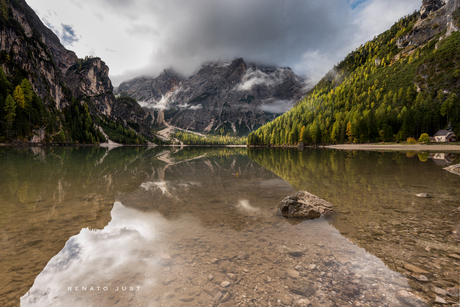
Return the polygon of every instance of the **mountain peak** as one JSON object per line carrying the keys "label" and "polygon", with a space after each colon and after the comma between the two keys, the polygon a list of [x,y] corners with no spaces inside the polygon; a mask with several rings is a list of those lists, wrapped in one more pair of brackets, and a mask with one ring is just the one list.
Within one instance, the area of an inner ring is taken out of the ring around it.
{"label": "mountain peak", "polygon": [[247,70],[247,68],[246,64],[243,59],[244,58],[238,58],[234,60],[233,60],[224,75],[224,77],[229,84],[235,84],[241,81],[243,77]]}
{"label": "mountain peak", "polygon": [[438,34],[443,32],[446,30],[445,38],[455,31],[458,31],[458,25],[454,24],[452,15],[460,6],[460,0],[424,0],[420,12],[420,16],[408,33],[397,39],[396,43],[399,48],[404,48],[410,46],[422,46],[432,39]]}
{"label": "mountain peak", "polygon": [[165,120],[177,127],[204,132],[212,132],[222,128],[226,131],[241,135],[249,132],[288,110],[303,95],[301,79],[294,74],[291,69],[276,67],[267,67],[254,64],[248,64],[241,58],[236,58],[230,61],[206,62],[197,73],[187,78],[169,78],[167,73],[162,73],[155,78],[136,79],[121,83],[117,91],[130,96],[140,101],[141,105],[149,109],[158,120],[164,115]]}
{"label": "mountain peak", "polygon": [[420,11],[420,15],[421,19],[423,19],[427,18],[429,14],[440,9],[441,7],[445,6],[446,2],[445,0],[423,0],[423,2]]}

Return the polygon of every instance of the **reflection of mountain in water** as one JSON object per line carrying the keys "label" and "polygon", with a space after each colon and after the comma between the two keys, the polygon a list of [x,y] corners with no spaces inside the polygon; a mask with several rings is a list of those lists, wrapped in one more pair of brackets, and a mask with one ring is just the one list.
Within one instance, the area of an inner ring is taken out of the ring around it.
{"label": "reflection of mountain in water", "polygon": [[[279,200],[294,192],[289,184],[249,159],[239,151],[190,149],[181,151],[168,150],[149,153],[144,152],[125,169],[126,181],[132,178],[137,187],[133,190],[126,189],[117,193],[110,223],[101,230],[83,229],[67,241],[65,247],[52,258],[35,280],[33,287],[20,300],[24,306],[60,305],[83,306],[146,305],[159,306],[207,306],[219,303],[229,306],[243,305],[252,302],[265,302],[273,307],[281,299],[291,305],[302,306],[309,304],[316,306],[342,306],[351,301],[384,306],[396,301],[399,294],[409,289],[405,277],[390,270],[380,260],[350,242],[322,218],[293,225],[273,212]],[[134,291],[120,292],[115,289],[133,287]],[[370,294],[363,298],[364,291]],[[426,306],[419,300],[420,306]]]}
{"label": "reflection of mountain in water", "polygon": [[[239,261],[237,249],[243,248],[249,255],[254,267],[263,265],[258,273],[282,266],[284,272],[295,267],[297,258],[285,263],[286,255],[275,250],[280,246],[302,248],[304,261],[316,261],[321,269],[332,252],[337,266],[330,281],[337,280],[338,273],[347,284],[349,265],[342,275],[342,265],[347,262],[343,245],[358,253],[353,246],[322,220],[306,222],[293,226],[272,213],[280,200],[295,191],[280,176],[298,189],[305,189],[333,203],[336,210],[329,222],[352,241],[380,258],[389,266],[407,274],[414,290],[432,295],[432,286],[449,289],[458,285],[458,265],[453,258],[459,251],[453,232],[459,223],[458,201],[460,177],[447,172],[425,156],[406,156],[396,153],[355,153],[328,151],[252,150],[246,155],[246,149],[211,148],[194,148],[176,149],[118,148],[110,151],[99,148],[55,148],[27,150],[0,149],[0,170],[3,175],[0,179],[0,223],[3,233],[0,251],[0,305],[5,305],[11,300],[17,300],[31,288],[33,281],[53,256],[62,250],[60,263],[72,271],[72,264],[88,256],[88,247],[97,246],[99,250],[112,251],[111,247],[96,243],[105,236],[110,240],[113,230],[124,238],[137,240],[138,246],[125,252],[136,254],[135,259],[156,258],[158,251],[143,250],[145,237],[136,235],[144,232],[140,228],[123,230],[127,223],[115,228],[114,222],[134,212],[150,221],[162,221],[156,229],[159,241],[169,253],[180,270],[174,273],[179,280],[186,270],[187,276],[197,276],[192,261],[208,266],[216,258],[224,259],[233,266]],[[408,262],[425,270],[428,283],[419,282],[405,267]],[[138,271],[130,269],[119,274],[138,281]],[[323,269],[312,273],[312,280],[328,278]],[[423,192],[432,194],[435,198],[419,199],[414,195]],[[105,251],[101,261],[118,261]],[[124,248],[113,235],[115,250]],[[119,200],[126,210],[121,210],[112,204]],[[362,264],[363,259],[353,252],[356,262]],[[248,281],[251,290],[260,281]],[[111,209],[116,218],[108,225]],[[210,268],[214,276],[221,274]],[[227,278],[226,271],[218,278]],[[183,280],[183,289],[189,281]],[[203,281],[209,282],[206,273]],[[341,295],[348,292],[341,288]],[[368,283],[363,277],[362,284]]]}
{"label": "reflection of mountain in water", "polygon": [[[380,258],[391,268],[409,274],[416,274],[407,269],[407,264],[414,264],[424,269],[430,282],[419,281],[416,277],[412,278],[411,285],[414,289],[420,290],[435,285],[446,288],[458,286],[459,266],[452,254],[460,255],[459,238],[460,210],[458,210],[460,195],[460,178],[447,172],[431,160],[425,159],[423,153],[420,157],[398,153],[357,152],[314,150],[299,151],[278,149],[264,150],[255,150],[247,151],[250,158],[292,184],[296,189],[308,191],[332,203],[335,212],[329,221],[343,234],[357,244]],[[414,195],[428,192],[433,198],[419,198]],[[455,156],[450,156],[455,162]]]}
{"label": "reflection of mountain in water", "polygon": [[153,163],[161,164],[155,157],[160,149],[134,148],[119,148],[111,150],[96,147],[86,148],[0,148],[0,224],[2,234],[0,257],[0,306],[6,306],[9,301],[17,301],[31,286],[35,277],[49,260],[63,247],[68,238],[78,233],[83,228],[102,228],[110,221],[110,213],[117,193],[134,191],[149,176]]}
{"label": "reflection of mountain in water", "polygon": [[[135,192],[127,194],[119,194],[116,198],[126,206],[145,211],[155,211],[159,212],[168,219],[173,219],[185,214],[190,214],[198,218],[204,225],[226,224],[238,229],[246,225],[248,215],[253,216],[255,220],[264,216],[272,215],[279,201],[293,191],[289,184],[250,160],[244,155],[228,155],[223,152],[215,152],[190,148],[176,154],[168,155],[168,157],[161,156],[163,161],[168,161],[168,164],[159,165],[152,168],[152,175],[142,183]],[[235,153],[234,149],[228,153]]]}
{"label": "reflection of mountain in water", "polygon": [[[240,215],[251,214],[255,218],[260,217],[260,212],[245,210],[253,205],[258,192],[269,206],[273,188],[279,186],[279,194],[289,193],[291,186],[245,157],[246,148],[186,148],[182,150],[140,147],[107,149],[93,147],[89,148],[44,148],[0,149],[0,222],[3,237],[0,250],[0,305],[6,305],[9,300],[17,301],[32,285],[34,279],[50,259],[61,250],[67,239],[80,232],[81,228],[102,229],[110,220],[110,213],[116,198],[124,199],[134,192],[145,198],[148,205],[127,201],[133,207],[145,210],[157,210],[169,218],[188,213],[187,207],[196,206],[201,200],[209,200],[213,206],[224,206],[229,213],[229,221],[237,222]],[[227,220],[221,216],[212,218],[213,207],[202,207],[203,223]],[[247,199],[242,199],[242,206],[234,193],[240,190],[246,191]],[[250,180],[257,178],[268,179],[259,186]],[[191,190],[197,191],[197,195],[185,202]],[[204,172],[200,175],[193,175],[194,170]],[[152,204],[161,204],[157,209]],[[216,183],[217,188],[210,188]]]}

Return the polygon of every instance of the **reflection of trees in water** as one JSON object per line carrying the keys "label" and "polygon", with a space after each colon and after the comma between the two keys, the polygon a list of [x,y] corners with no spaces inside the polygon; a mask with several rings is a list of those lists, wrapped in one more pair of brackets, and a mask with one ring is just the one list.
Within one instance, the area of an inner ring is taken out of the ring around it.
{"label": "reflection of trees in water", "polygon": [[[114,181],[115,185],[114,189],[124,190],[123,186],[127,181],[120,179],[128,173],[132,174],[143,164],[142,159],[144,155],[151,156],[145,148],[125,148],[121,150],[113,150],[106,156],[107,149],[97,147],[85,148],[44,148],[28,150],[24,149],[1,149],[0,154],[0,171],[3,175],[0,182],[7,183],[9,194],[15,196],[15,199],[21,203],[30,203],[39,199],[42,193],[54,193],[58,203],[62,203],[66,190],[77,189],[80,194],[90,194],[97,191],[109,181]],[[146,163],[151,163],[151,159],[144,159]]]}
{"label": "reflection of trees in water", "polygon": [[[150,177],[156,168],[165,164],[154,157],[162,150],[170,151],[174,161],[181,161],[194,158],[204,154],[208,157],[221,157],[245,154],[245,148],[207,148],[189,147],[181,150],[173,149],[137,147],[126,147],[109,150],[105,148],[95,147],[57,147],[48,148],[21,148],[17,149],[7,148],[0,149],[0,173],[4,175],[0,179],[0,187],[5,188],[4,192],[21,204],[34,204],[40,200],[46,199],[45,194],[54,195],[58,203],[62,203],[65,198],[66,190],[77,190],[82,195],[89,195],[93,193],[111,192],[112,196],[117,192],[129,192],[135,190],[146,177]],[[13,203],[5,200],[5,205]]]}
{"label": "reflection of trees in water", "polygon": [[224,147],[185,147],[171,155],[176,162],[184,160],[193,158],[204,155],[209,158],[214,157],[225,157],[241,155],[246,155],[247,149],[238,147],[234,148]]}
{"label": "reflection of trees in water", "polygon": [[[302,151],[278,149],[263,150],[256,149],[247,151],[250,158],[289,182],[297,189],[306,190],[334,204],[334,214],[327,220],[348,238],[371,253],[379,257],[392,269],[406,272],[403,268],[405,261],[440,275],[435,280],[445,285],[451,282],[440,280],[445,272],[458,276],[458,267],[451,261],[445,260],[448,253],[459,253],[458,239],[455,235],[459,222],[460,214],[457,209],[460,196],[460,178],[444,170],[433,160],[419,159],[417,154],[407,157],[405,153],[391,152],[380,153],[376,152],[313,150]],[[435,197],[423,199],[414,196],[419,193],[429,193]],[[410,284],[415,288],[421,288],[417,281],[410,280]],[[452,154],[449,158],[456,159]]]}
{"label": "reflection of trees in water", "polygon": [[8,183],[9,192],[14,195],[16,192],[19,186],[18,176],[16,170],[14,166],[10,165],[9,164],[5,172],[2,173],[5,175],[6,175],[6,180]]}
{"label": "reflection of trees in water", "polygon": [[218,148],[212,149],[192,148],[183,152],[177,152],[170,156],[172,163],[155,166],[153,175],[144,181],[139,189],[130,193],[118,194],[117,198],[123,205],[143,211],[156,211],[169,220],[176,219],[186,215],[190,215],[196,218],[204,225],[208,226],[225,224],[234,229],[241,229],[250,224],[258,223],[258,219],[268,215],[273,216],[272,212],[280,200],[292,192],[292,188],[286,183],[271,172],[251,161],[245,154],[247,150]]}
{"label": "reflection of trees in water", "polygon": [[[290,183],[298,190],[306,190],[332,203],[335,212],[330,220],[332,224],[349,237],[354,238],[362,236],[361,230],[372,225],[395,225],[403,224],[411,219],[416,219],[420,225],[429,224],[431,229],[438,227],[447,229],[451,226],[439,224],[439,220],[456,224],[456,216],[448,215],[458,207],[460,179],[450,174],[431,160],[423,162],[416,155],[409,159],[404,153],[392,152],[381,153],[377,152],[319,150],[307,150],[303,151],[279,149],[262,150],[261,149],[248,150],[248,156],[253,160]],[[430,199],[420,199],[414,196],[419,193],[429,193],[435,197]],[[407,237],[407,233],[401,233],[402,229],[397,229],[397,234]],[[449,156],[455,160],[455,156]]]}
{"label": "reflection of trees in water", "polygon": [[[420,188],[429,190],[433,193],[450,193],[452,188],[445,184],[440,184],[446,179],[447,173],[430,161],[423,162],[425,158],[419,160],[417,155],[409,159],[403,154],[396,152],[388,152],[384,153],[374,152],[318,150],[307,150],[303,151],[280,149],[252,149],[247,151],[249,157],[262,166],[270,170],[290,183],[297,189],[306,190],[334,203],[338,208],[360,206],[368,204],[373,204],[385,198],[394,196],[393,201],[401,202],[401,195],[398,191],[405,194],[416,186]],[[424,176],[429,174],[429,178]],[[360,204],[355,203],[359,200]]]}

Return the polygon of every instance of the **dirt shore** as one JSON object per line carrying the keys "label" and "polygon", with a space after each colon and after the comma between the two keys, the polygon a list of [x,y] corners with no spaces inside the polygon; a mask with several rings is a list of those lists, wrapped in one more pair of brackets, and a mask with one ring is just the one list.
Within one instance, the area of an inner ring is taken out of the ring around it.
{"label": "dirt shore", "polygon": [[460,152],[460,144],[456,145],[448,144],[421,144],[413,145],[391,144],[342,144],[338,145],[329,145],[324,147],[326,148],[346,150],[361,150],[394,151],[431,151],[456,152]]}

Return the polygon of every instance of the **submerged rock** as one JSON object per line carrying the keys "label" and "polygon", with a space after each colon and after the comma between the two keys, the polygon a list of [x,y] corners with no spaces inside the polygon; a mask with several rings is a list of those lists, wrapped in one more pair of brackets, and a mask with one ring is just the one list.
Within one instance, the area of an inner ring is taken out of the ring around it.
{"label": "submerged rock", "polygon": [[408,263],[404,263],[404,268],[407,270],[411,271],[415,273],[424,274],[428,274],[430,273],[425,270]]}
{"label": "submerged rock", "polygon": [[442,298],[438,296],[437,295],[434,301],[434,303],[441,304],[448,304],[447,301],[446,301]]}
{"label": "submerged rock", "polygon": [[446,291],[447,294],[452,297],[457,298],[459,297],[460,291],[458,287],[449,287],[451,288],[447,288]]}
{"label": "submerged rock", "polygon": [[404,290],[401,290],[396,293],[396,298],[405,305],[417,307],[427,306],[427,302],[415,295],[411,293]]}
{"label": "submerged rock", "polygon": [[432,196],[430,194],[426,193],[420,193],[415,195],[417,196],[415,197],[424,198],[432,198]]}
{"label": "submerged rock", "polygon": [[317,196],[305,191],[299,191],[297,194],[287,197],[282,200],[278,206],[278,213],[279,213],[286,217],[292,217],[299,218],[312,219],[319,218],[320,216],[332,213],[333,209],[333,205]]}

